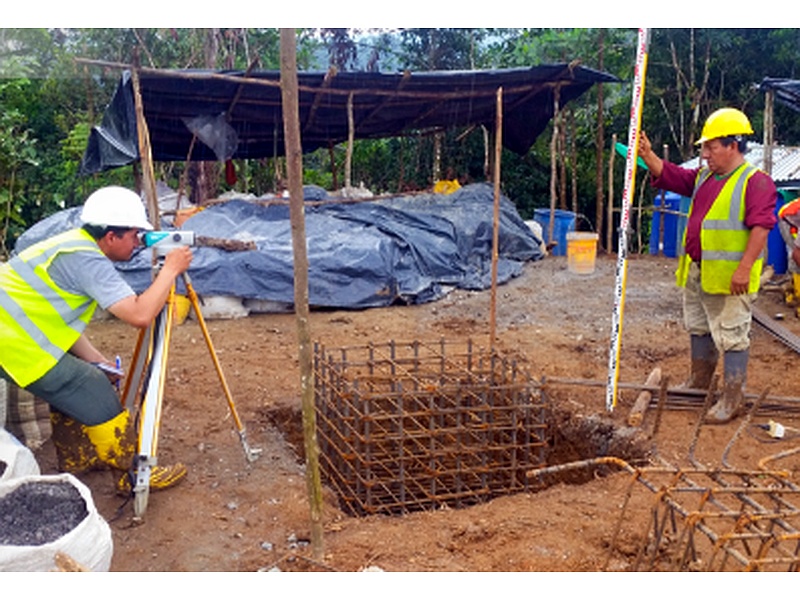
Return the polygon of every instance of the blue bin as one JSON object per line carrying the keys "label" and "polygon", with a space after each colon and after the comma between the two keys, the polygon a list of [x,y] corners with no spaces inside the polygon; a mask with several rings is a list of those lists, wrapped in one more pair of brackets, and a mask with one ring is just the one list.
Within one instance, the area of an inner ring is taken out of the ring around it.
{"label": "blue bin", "polygon": [[549,240],[549,232],[551,212],[550,208],[534,209],[534,220],[539,223],[542,228],[542,236],[546,244],[552,241],[557,242],[556,246],[552,248],[551,254],[565,256],[567,253],[567,233],[571,231],[575,231],[576,221],[576,213],[558,209],[554,209],[554,216],[553,239]]}
{"label": "blue bin", "polygon": [[[767,243],[767,264],[772,266],[776,275],[785,274],[788,269],[788,250],[781,234],[777,222],[775,226],[769,233]],[[794,199],[797,195],[795,190],[790,190],[780,189],[778,195],[775,212],[776,217],[781,207],[786,203]]]}
{"label": "blue bin", "polygon": [[[686,219],[676,214],[664,213],[663,245],[660,249],[666,257],[677,258],[677,250],[682,240]],[[672,192],[665,192],[664,197],[664,210],[685,213],[688,209],[689,199]],[[654,210],[652,219],[649,243],[650,255],[656,255],[659,251],[659,231],[662,213]],[[661,192],[655,197],[655,206],[661,209]]]}

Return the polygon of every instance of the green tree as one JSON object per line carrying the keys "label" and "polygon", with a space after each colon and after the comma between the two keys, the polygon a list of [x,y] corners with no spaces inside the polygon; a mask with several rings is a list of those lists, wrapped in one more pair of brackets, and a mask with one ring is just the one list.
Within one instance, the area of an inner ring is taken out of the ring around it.
{"label": "green tree", "polygon": [[8,241],[15,238],[28,224],[24,216],[25,197],[23,192],[26,167],[37,167],[36,141],[31,135],[31,131],[26,127],[24,114],[13,106],[15,98],[22,96],[29,82],[25,79],[14,79],[0,82],[0,104],[4,108],[0,112],[0,206],[2,210],[0,228],[0,258],[5,259],[9,253]]}

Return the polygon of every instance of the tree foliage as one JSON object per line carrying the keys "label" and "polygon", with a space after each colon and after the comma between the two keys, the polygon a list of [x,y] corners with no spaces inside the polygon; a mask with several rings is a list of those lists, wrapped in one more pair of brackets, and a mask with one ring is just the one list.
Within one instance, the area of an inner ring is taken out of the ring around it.
{"label": "tree foliage", "polygon": [[[111,182],[134,187],[137,172],[131,167],[82,179],[76,174],[90,128],[99,121],[117,84],[120,69],[96,66],[86,60],[160,68],[279,69],[279,29],[212,28],[129,28],[125,29],[0,29],[0,204],[3,216],[2,242],[9,249],[16,235],[38,220],[62,207],[78,205],[93,189]],[[483,29],[475,28],[366,30],[332,29],[298,29],[298,64],[300,69],[378,70],[491,69],[577,61],[586,67],[599,68],[602,36],[602,69],[619,77],[623,83],[603,85],[601,106],[598,102],[599,85],[564,109],[558,184],[567,205],[594,220],[598,178],[597,141],[598,123],[602,123],[604,159],[609,160],[613,133],[623,142],[627,137],[637,31],[629,29],[585,29]],[[705,116],[723,104],[740,107],[751,117],[758,140],[763,134],[763,95],[756,87],[764,77],[796,77],[800,58],[800,29],[688,29],[652,29],[644,108],[643,125],[657,147],[668,143],[673,160],[690,158]],[[467,182],[487,179],[492,132],[474,128],[377,140],[359,140],[354,144],[352,181],[382,193],[426,188],[449,171]],[[551,130],[545,131],[525,156],[502,152],[502,186],[524,217],[530,218],[536,208],[550,205]],[[237,190],[262,194],[279,189],[283,173],[280,159],[239,161]],[[345,145],[305,156],[305,181],[329,188],[343,185]],[[800,121],[793,112],[779,105],[775,107],[775,139],[787,145],[800,144]],[[157,176],[176,189],[186,180],[186,164],[156,164]],[[217,164],[211,172],[223,172]],[[615,196],[622,190],[617,181]]]}

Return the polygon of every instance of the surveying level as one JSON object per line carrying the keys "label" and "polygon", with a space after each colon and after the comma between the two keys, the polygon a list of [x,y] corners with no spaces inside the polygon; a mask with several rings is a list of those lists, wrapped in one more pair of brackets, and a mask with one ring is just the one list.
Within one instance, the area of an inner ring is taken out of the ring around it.
{"label": "surveying level", "polygon": [[[141,400],[137,417],[138,433],[137,451],[134,460],[134,474],[133,489],[135,518],[141,518],[147,507],[149,496],[151,471],[157,464],[157,450],[167,369],[168,352],[176,305],[175,283],[173,283],[166,303],[154,320],[145,330],[141,330],[134,351],[131,371],[126,380],[122,395],[126,408],[132,411],[136,403],[137,392],[141,392]],[[247,441],[245,428],[238,414],[200,309],[199,299],[186,272],[182,274],[191,304],[201,328],[224,393],[247,460],[255,461],[262,450],[250,447]],[[190,245],[194,243],[193,232],[148,232],[142,236],[144,244],[156,248],[160,254],[181,245]]]}
{"label": "surveying level", "polygon": [[191,231],[174,230],[172,231],[144,231],[139,233],[139,238],[142,245],[148,248],[155,248],[157,255],[164,255],[174,248],[184,246],[195,246],[195,233]]}

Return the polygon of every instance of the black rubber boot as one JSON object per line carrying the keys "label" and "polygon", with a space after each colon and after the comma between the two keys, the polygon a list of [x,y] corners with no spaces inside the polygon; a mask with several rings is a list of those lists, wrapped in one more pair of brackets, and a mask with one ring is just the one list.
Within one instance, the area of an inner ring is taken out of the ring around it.
{"label": "black rubber boot", "polygon": [[709,424],[723,424],[729,422],[739,415],[743,405],[744,391],[749,353],[748,349],[743,351],[729,351],[724,354],[724,379],[722,396],[715,405],[711,407],[706,415],[705,422]]}
{"label": "black rubber boot", "polygon": [[691,349],[691,370],[689,378],[681,387],[685,388],[707,390],[711,384],[717,365],[719,357],[719,353],[711,335],[693,335],[690,337]]}

